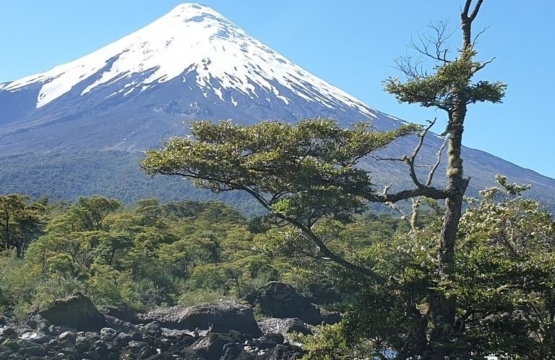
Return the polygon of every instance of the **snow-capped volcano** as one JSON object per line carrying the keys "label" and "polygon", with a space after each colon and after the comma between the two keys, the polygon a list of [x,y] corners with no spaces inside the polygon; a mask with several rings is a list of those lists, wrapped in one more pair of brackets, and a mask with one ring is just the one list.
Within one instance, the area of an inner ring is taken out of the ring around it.
{"label": "snow-capped volcano", "polygon": [[[224,96],[224,92],[234,89],[246,96],[270,100],[265,93],[270,93],[286,105],[295,100],[289,99],[284,89],[307,102],[317,102],[330,109],[346,105],[370,117],[374,113],[354,98],[304,70],[247,34],[241,29],[210,8],[196,4],[184,4],[178,6],[166,15],[140,30],[82,58],[56,67],[47,72],[22,78],[4,86],[4,91],[16,91],[37,83],[42,85],[37,97],[36,107],[41,108],[71,91],[79,84],[95,76],[95,80],[80,90],[79,95],[84,96],[103,86],[118,82],[123,86],[107,96],[124,95],[145,91],[151,87],[179,78],[188,86],[200,88],[206,98],[210,92],[220,99],[235,105],[239,101],[232,96]],[[138,74],[146,74],[139,79],[134,78]],[[186,76],[191,73],[195,73],[193,79]]]}
{"label": "snow-capped volcano", "polygon": [[303,69],[254,38],[212,9],[196,4],[182,4],[149,25],[84,57],[55,67],[48,71],[0,85],[0,151],[10,154],[23,151],[86,150],[96,149],[139,150],[158,145],[164,138],[185,133],[184,120],[195,119],[217,120],[228,119],[249,123],[270,119],[294,121],[304,118],[324,117],[337,119],[344,124],[370,119],[378,129],[390,129],[399,125],[399,121],[370,108],[350,95]]}

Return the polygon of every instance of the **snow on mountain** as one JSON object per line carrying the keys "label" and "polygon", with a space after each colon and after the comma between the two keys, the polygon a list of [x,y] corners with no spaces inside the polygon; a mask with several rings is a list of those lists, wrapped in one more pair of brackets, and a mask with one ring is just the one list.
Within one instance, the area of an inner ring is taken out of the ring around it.
{"label": "snow on mountain", "polygon": [[[222,89],[235,89],[251,97],[261,97],[266,95],[257,93],[255,84],[270,93],[287,105],[291,100],[281,93],[276,83],[308,102],[315,101],[330,109],[345,104],[369,117],[375,117],[374,113],[352,96],[309,73],[247,34],[241,29],[210,8],[196,4],[181,4],[166,15],[140,30],[90,54],[74,61],[58,66],[47,72],[29,76],[6,85],[5,90],[16,91],[34,83],[42,83],[35,107],[40,108],[69,92],[78,84],[104,69],[101,76],[81,91],[80,95],[85,95],[100,86],[124,79],[130,79],[132,75],[150,71],[149,75],[139,82],[129,82],[110,97],[119,93],[127,95],[133,92],[141,92],[156,84],[161,84],[181,76],[185,82],[187,73],[196,71],[195,82],[205,93],[212,92],[223,101]],[[212,87],[212,79],[217,80],[222,87]],[[232,99],[235,106],[237,101]]]}

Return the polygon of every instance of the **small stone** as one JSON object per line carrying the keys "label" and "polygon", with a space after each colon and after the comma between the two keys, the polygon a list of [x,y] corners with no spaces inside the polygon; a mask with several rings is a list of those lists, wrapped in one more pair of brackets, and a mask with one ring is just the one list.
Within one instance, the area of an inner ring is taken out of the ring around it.
{"label": "small stone", "polygon": [[127,333],[121,332],[116,337],[116,341],[123,343],[127,343],[131,341],[132,340],[132,336],[131,335]]}
{"label": "small stone", "polygon": [[130,349],[137,349],[137,350],[142,348],[147,345],[146,344],[146,343],[138,341],[135,341],[133,340],[129,342],[127,347]]}
{"label": "small stone", "polygon": [[53,334],[50,329],[52,325],[47,321],[45,319],[37,324],[37,326],[35,330],[52,336]]}
{"label": "small stone", "polygon": [[66,341],[74,345],[75,345],[77,337],[75,333],[70,331],[65,331],[58,336],[58,340],[61,342],[65,342]]}
{"label": "small stone", "polygon": [[267,333],[269,334],[265,334],[262,338],[268,339],[268,340],[276,342],[278,344],[284,344],[285,340],[284,336],[280,333]]}
{"label": "small stone", "polygon": [[105,346],[95,346],[93,351],[94,351],[95,354],[99,356],[100,359],[108,359],[109,357],[109,352]]}
{"label": "small stone", "polygon": [[56,336],[60,334],[61,332],[59,326],[53,325],[49,325],[47,331],[44,332],[52,336]]}
{"label": "small stone", "polygon": [[100,337],[105,341],[111,341],[115,339],[117,335],[117,331],[115,329],[109,328],[102,328],[100,332]]}
{"label": "small stone", "polygon": [[20,353],[24,353],[27,357],[33,357],[44,358],[47,354],[46,350],[44,348],[37,346],[33,347],[27,348],[25,350]]}
{"label": "small stone", "polygon": [[139,331],[134,331],[134,332],[130,334],[133,341],[143,341],[144,338],[143,337],[142,333],[138,332]]}
{"label": "small stone", "polygon": [[15,338],[8,338],[1,344],[0,348],[4,349],[5,348],[17,351],[23,347],[23,345],[19,339]]}
{"label": "small stone", "polygon": [[98,354],[94,351],[87,351],[82,354],[82,355],[84,359],[91,360],[105,360],[101,358],[99,354]]}
{"label": "small stone", "polygon": [[48,343],[52,339],[46,335],[42,333],[36,332],[27,332],[21,336],[21,339],[32,342],[38,344],[44,344]]}
{"label": "small stone", "polygon": [[154,348],[150,346],[144,346],[139,353],[138,358],[139,359],[147,359],[152,356],[158,354],[158,351]]}
{"label": "small stone", "polygon": [[25,324],[31,328],[32,329],[36,329],[38,324],[40,323],[34,319],[33,320],[32,318],[28,320]]}
{"label": "small stone", "polygon": [[148,336],[155,337],[160,337],[162,334],[161,326],[159,322],[158,321],[154,321],[145,325],[143,328],[144,333]]}
{"label": "small stone", "polygon": [[76,350],[81,353],[88,351],[91,345],[89,339],[83,336],[78,336],[76,339],[75,346]]}
{"label": "small stone", "polygon": [[17,336],[17,332],[16,328],[9,326],[4,326],[1,331],[0,334],[1,335],[8,337],[15,337]]}

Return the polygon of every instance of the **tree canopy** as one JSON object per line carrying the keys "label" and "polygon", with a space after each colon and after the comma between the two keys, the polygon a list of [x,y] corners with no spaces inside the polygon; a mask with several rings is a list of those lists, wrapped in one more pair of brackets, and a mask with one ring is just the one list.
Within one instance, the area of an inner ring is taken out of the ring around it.
{"label": "tree canopy", "polygon": [[369,200],[396,201],[410,197],[411,193],[436,190],[431,188],[421,188],[394,194],[378,192],[372,183],[369,171],[358,166],[360,160],[371,153],[386,146],[398,138],[412,134],[422,128],[416,125],[404,125],[391,132],[372,131],[367,124],[359,124],[350,129],[342,129],[333,120],[315,119],[293,124],[266,121],[252,126],[246,126],[225,122],[216,123],[200,122],[192,123],[191,137],[171,139],[162,150],[150,150],[141,165],[148,174],[177,175],[194,180],[196,185],[217,192],[240,190],[247,192],[275,216],[275,220],[293,225],[320,249],[321,257],[336,262],[353,270],[371,275],[371,270],[367,267],[349,262],[329,249],[319,236],[314,233],[313,226],[322,219],[331,219],[346,223],[355,215],[364,211]]}

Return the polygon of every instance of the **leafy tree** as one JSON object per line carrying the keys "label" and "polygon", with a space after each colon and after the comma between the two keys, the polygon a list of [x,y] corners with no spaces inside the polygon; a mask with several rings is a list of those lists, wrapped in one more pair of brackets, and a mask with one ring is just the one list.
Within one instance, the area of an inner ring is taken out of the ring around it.
{"label": "leafy tree", "polygon": [[367,125],[361,124],[351,129],[340,129],[334,121],[318,119],[303,121],[296,125],[277,122],[264,122],[251,126],[235,125],[229,122],[214,123],[198,122],[192,125],[193,138],[175,138],[168,142],[162,151],[149,151],[142,165],[149,174],[177,175],[194,179],[197,185],[218,192],[242,190],[251,195],[280,221],[294,225],[302,234],[319,248],[320,255],[353,270],[372,275],[370,269],[350,262],[330,251],[324,242],[311,230],[320,219],[331,218],[341,222],[349,221],[352,215],[364,211],[365,207],[364,199],[394,201],[406,198],[409,194],[421,194],[431,192],[440,198],[443,192],[430,188],[424,188],[396,194],[381,194],[374,191],[369,172],[356,166],[360,160],[370,153],[387,145],[399,137],[410,134],[420,127],[413,125],[403,126],[392,132],[383,133],[369,130]]}
{"label": "leafy tree", "polygon": [[4,248],[7,249],[15,248],[18,259],[23,257],[25,250],[31,242],[41,234],[44,224],[45,207],[40,203],[31,203],[29,197],[22,195],[13,194],[9,195],[0,196],[0,237]]}
{"label": "leafy tree", "polygon": [[107,215],[121,208],[121,204],[118,200],[105,198],[100,196],[95,196],[91,197],[80,197],[70,210],[69,215],[73,221],[72,227],[84,230],[93,231],[103,230],[103,222]]}
{"label": "leafy tree", "polygon": [[[553,325],[553,291],[555,256],[553,244],[555,240],[555,224],[551,216],[538,202],[519,196],[524,187],[506,184],[504,177],[499,177],[500,186],[482,191],[479,199],[468,199],[468,208],[462,216],[456,246],[455,278],[446,291],[457,298],[457,313],[455,319],[456,334],[452,336],[448,355],[450,359],[480,358],[489,354],[509,354],[516,359],[548,359],[553,357],[555,348],[549,334]],[[398,233],[392,239],[373,242],[361,255],[381,259],[375,263],[375,269],[387,280],[378,287],[364,279],[348,276],[342,277],[344,291],[348,293],[354,288],[359,290],[355,301],[348,305],[343,326],[335,330],[353,346],[370,341],[378,349],[394,348],[399,360],[426,354],[430,309],[430,297],[437,289],[437,275],[433,272],[437,267],[437,243],[432,241],[441,227],[442,219],[438,219],[427,226],[410,233]],[[316,348],[325,348],[328,344],[316,344]]]}
{"label": "leafy tree", "polygon": [[[454,291],[459,303],[457,322],[466,328],[463,341],[481,346],[483,353],[489,352],[519,354],[525,359],[550,359],[555,357],[555,343],[551,335],[555,329],[555,223],[551,215],[536,201],[519,196],[528,187],[508,184],[505,177],[498,176],[499,187],[483,190],[479,200],[472,199],[468,209],[461,219]],[[479,342],[487,337],[488,343]]]}

